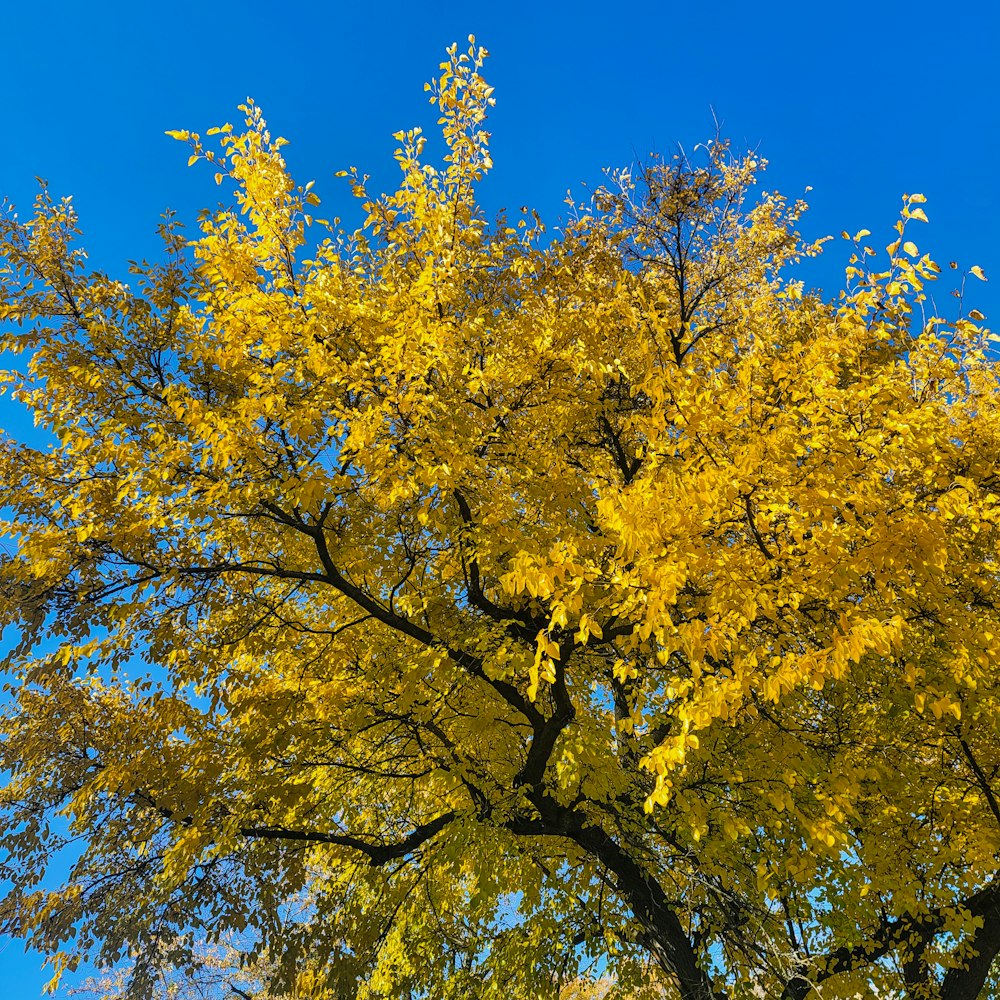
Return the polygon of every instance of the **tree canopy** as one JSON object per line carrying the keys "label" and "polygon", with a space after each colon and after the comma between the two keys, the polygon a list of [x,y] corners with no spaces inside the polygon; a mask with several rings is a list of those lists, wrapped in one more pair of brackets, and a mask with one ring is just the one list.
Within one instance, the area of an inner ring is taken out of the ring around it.
{"label": "tree canopy", "polygon": [[243,125],[176,135],[234,199],[200,218],[194,239],[167,217],[162,260],[134,264],[128,284],[89,268],[71,201],[42,193],[23,220],[9,209],[1,220],[3,348],[25,360],[3,383],[45,434],[40,444],[1,439],[7,539],[0,580],[10,705],[1,721],[3,929],[56,956],[56,972],[87,955],[109,965],[133,959],[130,996],[150,995],[159,970],[198,962],[193,942],[243,934],[279,992],[309,968],[311,995],[368,1000],[545,997],[589,968],[637,995],[652,988],[682,1000],[985,996],[1000,943],[1000,622],[996,594],[1000,537],[1000,375],[980,314],[955,299],[938,308],[928,290],[941,269],[915,245],[924,198],[910,194],[884,252],[855,235],[845,289],[832,297],[805,288],[793,265],[820,250],[796,232],[803,205],[755,187],[763,163],[720,142],[617,172],[552,231],[532,211],[488,221],[476,195],[490,165],[483,49],[451,49],[430,89],[447,151],[433,167],[419,130],[398,133],[399,189],[375,196],[355,169],[346,178],[368,217],[355,233],[318,217],[312,185],[296,186],[256,104],[245,105]]}

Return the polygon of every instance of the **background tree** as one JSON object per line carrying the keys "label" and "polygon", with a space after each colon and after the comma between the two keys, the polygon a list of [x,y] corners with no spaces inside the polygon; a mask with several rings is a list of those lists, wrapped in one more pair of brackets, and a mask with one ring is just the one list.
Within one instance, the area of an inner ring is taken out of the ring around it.
{"label": "background tree", "polygon": [[[306,962],[298,971],[290,989],[279,994],[272,987],[277,969],[266,954],[249,961],[247,943],[231,937],[213,946],[200,942],[192,942],[193,965],[183,973],[170,967],[159,968],[151,985],[153,996],[160,1000],[303,1000],[336,1000],[337,995],[322,981],[326,978],[322,971],[316,976],[316,963]],[[538,995],[556,1000],[611,1000],[624,997],[611,978],[590,972],[565,980],[558,979]],[[127,1000],[132,989],[133,966],[127,965],[87,979],[80,985],[66,990],[66,995],[84,1000]],[[635,988],[627,994],[629,1000],[662,1000],[665,991],[652,979],[644,988]],[[477,997],[477,983],[469,982],[466,997]]]}
{"label": "background tree", "polygon": [[[974,310],[945,321],[924,289],[939,269],[910,239],[924,199],[910,195],[885,256],[856,236],[846,291],[830,302],[786,274],[802,255],[818,252],[794,231],[803,206],[752,189],[760,164],[714,142],[693,162],[679,156],[618,174],[552,236],[533,215],[489,225],[476,204],[476,185],[491,165],[484,124],[491,99],[477,47],[450,53],[431,89],[447,149],[441,168],[430,166],[418,131],[399,133],[400,189],[374,198],[356,170],[347,176],[368,217],[355,234],[311,216],[317,196],[293,184],[257,107],[246,105],[244,130],[216,129],[217,148],[177,132],[233,191],[235,207],[204,215],[194,242],[168,218],[163,262],[135,264],[131,286],[86,269],[71,203],[41,194],[27,220],[8,212],[1,227],[7,348],[29,358],[6,382],[55,446],[2,442],[10,553],[2,565],[3,617],[17,633],[7,661],[13,703],[3,722],[5,897],[0,926],[72,966],[81,955],[135,962],[132,995],[151,995],[159,969],[197,966],[191,940],[246,933],[275,969],[267,988],[288,993],[305,967],[337,998],[545,995],[599,956],[625,991],[650,982],[649,960],[681,1000],[728,997],[981,996],[1000,944],[996,567],[1000,438],[996,368]],[[63,885],[45,882],[51,860],[68,849],[75,861]],[[308,891],[311,905],[301,921],[286,920],[286,901]]]}

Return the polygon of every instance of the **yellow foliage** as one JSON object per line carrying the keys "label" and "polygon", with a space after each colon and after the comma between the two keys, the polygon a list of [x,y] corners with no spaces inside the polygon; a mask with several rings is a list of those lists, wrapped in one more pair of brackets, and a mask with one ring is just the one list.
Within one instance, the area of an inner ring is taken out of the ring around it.
{"label": "yellow foliage", "polygon": [[[136,956],[139,969],[184,961],[190,932],[243,932],[275,961],[275,988],[339,985],[358,997],[541,995],[596,956],[631,990],[650,988],[649,960],[682,1000],[765,995],[804,999],[812,982],[829,998],[895,988],[915,963],[951,989],[999,901],[1000,620],[994,595],[1000,546],[1000,395],[988,333],[970,319],[926,315],[939,267],[905,236],[925,199],[911,194],[885,254],[853,237],[845,291],[831,300],[793,278],[796,261],[820,251],[795,231],[805,206],[755,188],[764,163],[713,142],[695,159],[655,159],[618,173],[551,234],[534,214],[490,224],[477,204],[477,185],[491,168],[483,48],[451,49],[431,90],[447,152],[431,165],[419,129],[396,133],[399,189],[377,197],[357,169],[344,174],[367,219],[356,233],[310,218],[319,196],[294,182],[256,104],[242,106],[242,126],[174,133],[232,194],[233,208],[203,215],[193,241],[169,218],[162,263],[135,266],[131,285],[85,270],[72,203],[41,193],[26,220],[8,212],[0,223],[5,348],[25,360],[2,381],[53,447],[2,440],[7,546],[0,582],[13,707],[2,722],[7,896],[0,925],[46,951]],[[36,888],[64,841],[76,851],[76,865],[62,889]],[[282,923],[286,900],[308,890],[309,917]]]}

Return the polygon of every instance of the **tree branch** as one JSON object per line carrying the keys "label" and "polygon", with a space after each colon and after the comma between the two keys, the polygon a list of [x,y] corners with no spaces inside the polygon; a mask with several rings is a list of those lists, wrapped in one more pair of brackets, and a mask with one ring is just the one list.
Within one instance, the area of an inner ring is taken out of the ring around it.
{"label": "tree branch", "polygon": [[453,811],[449,811],[416,828],[403,840],[390,844],[375,844],[351,835],[311,831],[293,830],[281,827],[270,826],[241,828],[238,833],[250,839],[267,839],[338,845],[353,849],[367,856],[372,867],[380,867],[393,860],[405,857],[429,841],[457,817]]}

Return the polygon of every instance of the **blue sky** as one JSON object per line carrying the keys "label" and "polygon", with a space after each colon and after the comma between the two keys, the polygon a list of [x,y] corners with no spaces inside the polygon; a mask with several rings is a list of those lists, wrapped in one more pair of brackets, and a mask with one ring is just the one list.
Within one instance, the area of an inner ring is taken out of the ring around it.
{"label": "blue sky", "polygon": [[[57,195],[73,194],[94,267],[123,274],[127,260],[156,254],[155,225],[167,206],[187,220],[219,197],[209,169],[185,168],[187,149],[164,135],[164,129],[205,130],[237,117],[236,106],[250,95],[262,106],[274,132],[291,139],[286,158],[300,183],[314,179],[327,216],[347,211],[352,200],[333,172],[352,164],[373,175],[373,189],[394,184],[393,131],[434,122],[421,85],[434,74],[446,45],[473,33],[492,53],[486,72],[496,89],[497,106],[491,122],[495,168],[481,192],[487,208],[534,206],[550,223],[558,220],[566,193],[600,182],[601,170],[680,143],[688,149],[713,136],[716,118],[737,147],[752,148],[771,162],[764,184],[795,198],[812,185],[803,232],[810,237],[869,228],[879,247],[889,242],[903,192],[923,192],[931,225],[913,237],[941,263],[980,264],[995,281],[972,288],[970,301],[995,322],[1000,314],[998,163],[1000,159],[1000,89],[996,69],[1000,13],[993,3],[833,3],[816,0],[747,3],[603,2],[552,0],[460,3],[174,0],[168,3],[6,0],[1,13],[5,83],[0,192],[27,209],[41,175]],[[10,997],[35,997],[46,977],[15,942],[0,942],[0,990]],[[837,292],[848,252],[838,239],[805,275],[807,283]]]}

